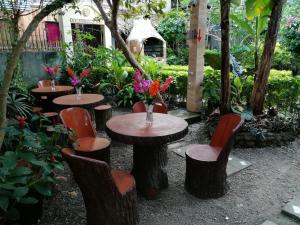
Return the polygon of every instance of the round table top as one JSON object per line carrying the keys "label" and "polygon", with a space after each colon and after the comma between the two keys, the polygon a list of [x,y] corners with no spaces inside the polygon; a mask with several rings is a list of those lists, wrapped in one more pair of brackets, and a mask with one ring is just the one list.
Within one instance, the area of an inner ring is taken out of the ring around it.
{"label": "round table top", "polygon": [[70,95],[65,95],[54,99],[53,102],[54,103],[61,106],[67,106],[71,107],[78,106],[87,106],[91,107],[99,105],[104,99],[104,96],[99,94],[82,94],[80,98],[81,99],[77,99],[77,95],[76,94],[72,94]]}
{"label": "round table top", "polygon": [[157,113],[153,113],[153,122],[150,126],[146,124],[146,113],[133,113],[112,117],[106,124],[106,131],[111,138],[127,144],[142,145],[165,144],[169,142],[177,140],[183,138],[187,134],[188,130],[188,123],[184,120],[175,116],[167,114]]}
{"label": "round table top", "polygon": [[55,90],[52,90],[52,87],[48,86],[50,87],[40,87],[32,89],[31,91],[33,94],[46,95],[58,95],[71,92],[75,88],[72,86],[55,86]]}

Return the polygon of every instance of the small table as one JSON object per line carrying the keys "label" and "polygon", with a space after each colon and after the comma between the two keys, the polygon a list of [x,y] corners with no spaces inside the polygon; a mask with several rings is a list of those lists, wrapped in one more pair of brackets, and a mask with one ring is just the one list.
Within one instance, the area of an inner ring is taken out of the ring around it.
{"label": "small table", "polygon": [[[43,108],[47,111],[51,111],[54,109],[53,104],[52,102],[54,98],[64,95],[69,94],[74,91],[74,87],[70,86],[55,86],[55,90],[51,89],[53,88],[49,86],[50,87],[41,87],[32,89],[31,92],[33,95],[41,99],[43,104]],[[43,99],[42,100],[42,96],[44,96],[47,98]],[[48,109],[45,109],[46,108]]]}
{"label": "small table", "polygon": [[133,113],[112,117],[106,124],[106,131],[111,138],[124,143],[133,145],[133,161],[134,161],[132,173],[136,180],[136,185],[138,193],[150,199],[156,198],[160,191],[160,190],[168,187],[168,176],[164,169],[167,163],[167,143],[183,138],[188,133],[188,125],[186,121],[180,118],[167,114],[153,113],[153,123],[150,127],[146,123],[146,113]]}
{"label": "small table", "polygon": [[93,107],[100,105],[103,101],[104,100],[104,96],[99,94],[81,94],[81,95],[80,99],[78,99],[76,94],[70,94],[72,95],[67,95],[55,98],[53,101],[54,105],[55,104],[61,109],[72,107],[81,107],[85,108],[89,110],[92,118],[93,120],[94,116]]}

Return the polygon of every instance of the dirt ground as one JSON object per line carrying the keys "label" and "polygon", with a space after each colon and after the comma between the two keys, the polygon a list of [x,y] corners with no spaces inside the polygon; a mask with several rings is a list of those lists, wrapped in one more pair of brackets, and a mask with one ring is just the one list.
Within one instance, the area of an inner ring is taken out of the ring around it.
{"label": "dirt ground", "polygon": [[[185,165],[185,160],[169,150],[169,159],[167,170],[169,178],[169,188],[161,193],[159,199],[155,200],[146,200],[142,198],[138,198],[138,207],[140,219],[140,225],[255,225],[261,224],[268,219],[281,225],[293,225],[297,223],[287,220],[283,220],[280,214],[282,207],[296,195],[300,193],[300,140],[296,140],[288,145],[281,147],[274,147],[251,149],[233,149],[232,153],[236,156],[252,163],[252,166],[233,175],[228,178],[230,189],[228,193],[223,197],[218,199],[206,200],[198,199],[188,194],[184,189]],[[61,174],[67,178],[57,186],[58,190],[53,198],[45,201],[43,218],[40,223],[42,225],[81,225],[86,224],[85,219],[85,209],[80,191],[73,179],[69,169],[66,165],[65,171]],[[132,147],[113,141],[111,151],[112,167],[125,169],[130,171],[132,164]],[[198,123],[189,126],[189,133],[184,139],[183,146],[193,143],[207,143],[208,141],[203,132],[204,127],[203,123]]]}

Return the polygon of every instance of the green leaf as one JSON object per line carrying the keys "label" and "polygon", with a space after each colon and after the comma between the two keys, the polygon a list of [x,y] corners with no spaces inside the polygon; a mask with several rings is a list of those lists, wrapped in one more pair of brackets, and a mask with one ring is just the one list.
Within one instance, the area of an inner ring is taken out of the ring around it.
{"label": "green leaf", "polygon": [[31,162],[35,160],[36,160],[36,156],[32,153],[28,152],[24,152],[18,151],[18,156],[22,159],[27,160],[25,161]]}
{"label": "green leaf", "polygon": [[14,194],[17,200],[20,200],[22,198],[28,193],[29,189],[28,187],[18,187],[14,190]]}
{"label": "green leaf", "polygon": [[36,190],[41,194],[45,196],[51,196],[52,194],[52,190],[48,184],[42,183],[38,183],[34,185],[35,190]]}
{"label": "green leaf", "polygon": [[2,183],[4,184],[0,184],[0,188],[6,189],[7,190],[14,190],[15,188],[14,184],[10,183]]}
{"label": "green leaf", "polygon": [[8,171],[9,170],[10,170],[16,167],[17,163],[17,158],[16,153],[11,151],[7,151],[6,153],[5,151],[4,157],[5,155],[5,160],[3,162],[3,169]]}
{"label": "green leaf", "polygon": [[22,198],[19,202],[25,204],[34,204],[38,202],[39,200],[33,197],[26,197]]}
{"label": "green leaf", "polygon": [[18,167],[13,170],[11,175],[13,176],[17,176],[28,175],[32,173],[32,170],[30,168],[26,167]]}
{"label": "green leaf", "polygon": [[232,3],[238,6],[241,5],[241,0],[231,0],[231,4]]}
{"label": "green leaf", "polygon": [[239,16],[232,14],[231,13],[230,17],[239,27],[243,29],[248,33],[252,35],[255,35],[255,31],[246,20],[242,19]]}
{"label": "green leaf", "polygon": [[9,198],[6,196],[0,196],[0,208],[5,211],[7,210],[9,202]]}

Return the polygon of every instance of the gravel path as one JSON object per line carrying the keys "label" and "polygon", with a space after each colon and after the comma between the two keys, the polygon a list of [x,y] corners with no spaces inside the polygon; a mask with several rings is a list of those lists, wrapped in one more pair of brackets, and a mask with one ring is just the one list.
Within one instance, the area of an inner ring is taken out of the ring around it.
{"label": "gravel path", "polygon": [[[210,200],[204,200],[198,199],[190,195],[185,191],[183,186],[185,174],[185,160],[174,153],[170,151],[167,169],[169,177],[169,188],[162,192],[159,199],[150,201],[140,198],[138,200],[138,207],[141,225],[239,225],[241,224],[252,225],[260,224],[267,219],[276,220],[283,206],[296,195],[300,193],[300,140],[298,140],[283,147],[273,147],[258,149],[233,149],[232,151],[235,156],[248,161],[252,163],[252,166],[228,178],[230,186],[230,191],[222,198]],[[43,225],[85,225],[85,209],[81,194],[71,175],[69,168],[67,166],[62,175],[67,179],[57,186],[58,191],[53,198],[45,201],[44,207],[44,214],[40,224]],[[132,163],[132,149],[128,146],[113,141],[111,151],[112,167],[130,170]],[[189,133],[184,140],[184,144],[197,143],[207,143],[208,141],[204,136],[203,132],[204,127],[203,123],[197,123],[189,126]],[[294,225],[294,222],[287,222],[283,225]]]}

